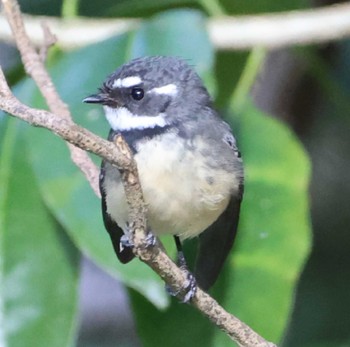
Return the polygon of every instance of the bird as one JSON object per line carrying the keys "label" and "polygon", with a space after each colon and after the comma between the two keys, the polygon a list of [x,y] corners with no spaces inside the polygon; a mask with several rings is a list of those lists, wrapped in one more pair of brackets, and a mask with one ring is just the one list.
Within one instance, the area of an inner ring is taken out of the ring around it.
{"label": "bird", "polygon": [[[108,76],[97,92],[85,98],[82,102],[102,105],[107,120],[111,128],[107,139],[113,141],[117,134],[121,134],[132,150],[137,166],[145,203],[147,207],[147,223],[151,233],[157,237],[167,234],[174,236],[181,264],[186,261],[183,258],[182,243],[187,239],[198,237],[198,244],[195,267],[193,274],[195,285],[206,291],[216,282],[233,244],[237,231],[244,186],[244,173],[242,159],[230,127],[219,115],[214,108],[212,99],[195,69],[182,58],[170,56],[146,56],[130,60]],[[102,214],[105,227],[109,234],[116,254],[121,263],[126,264],[134,258],[132,248],[124,245],[130,232],[128,226],[128,208],[119,170],[107,161],[103,159],[100,172],[99,183],[102,199]]]}

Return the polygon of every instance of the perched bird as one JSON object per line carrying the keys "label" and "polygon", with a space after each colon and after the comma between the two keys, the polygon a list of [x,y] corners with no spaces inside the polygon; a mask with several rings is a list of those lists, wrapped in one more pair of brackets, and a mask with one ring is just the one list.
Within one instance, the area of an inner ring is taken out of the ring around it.
{"label": "perched bird", "polygon": [[[197,284],[205,290],[213,285],[232,246],[236,233],[243,190],[243,170],[241,158],[229,126],[219,117],[213,108],[211,98],[198,75],[185,61],[175,57],[153,56],[134,59],[119,68],[109,76],[97,93],[84,99],[85,103],[95,103],[103,105],[105,115],[111,127],[108,139],[112,141],[116,134],[122,134],[132,150],[138,169],[145,202],[148,208],[147,219],[150,230],[156,236],[167,234],[174,235],[178,250],[181,254],[181,242],[186,239],[199,236],[199,244],[194,275]],[[124,246],[121,242],[128,234],[128,208],[120,175],[117,169],[107,162],[103,160],[100,175],[100,187],[102,198],[102,213],[105,226],[110,235],[116,253],[121,263],[127,263],[134,258],[131,248]]]}

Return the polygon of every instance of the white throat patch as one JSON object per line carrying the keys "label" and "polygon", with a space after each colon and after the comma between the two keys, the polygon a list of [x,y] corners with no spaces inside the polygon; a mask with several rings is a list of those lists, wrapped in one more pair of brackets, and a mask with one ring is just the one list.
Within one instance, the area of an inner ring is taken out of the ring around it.
{"label": "white throat patch", "polygon": [[105,115],[112,129],[116,131],[124,131],[136,129],[142,129],[153,128],[157,126],[164,127],[168,124],[165,119],[165,114],[161,113],[156,116],[138,116],[131,113],[128,109],[124,107],[112,108],[108,106],[104,106]]}

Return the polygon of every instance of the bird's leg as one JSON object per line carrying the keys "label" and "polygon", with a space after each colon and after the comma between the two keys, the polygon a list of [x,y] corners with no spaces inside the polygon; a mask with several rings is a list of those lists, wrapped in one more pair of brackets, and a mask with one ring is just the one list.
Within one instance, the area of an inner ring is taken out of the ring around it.
{"label": "bird's leg", "polygon": [[[192,299],[196,292],[197,286],[196,280],[193,274],[189,271],[185,257],[183,251],[181,242],[179,237],[175,235],[174,237],[177,250],[177,264],[180,268],[186,272],[187,277],[183,287],[183,291],[185,291],[185,295],[183,296],[182,301],[183,303],[187,303]],[[182,290],[176,292],[171,288],[167,285],[166,284],[166,289],[169,294],[173,296],[177,296]]]}
{"label": "bird's leg", "polygon": [[175,235],[174,238],[176,246],[177,252],[177,260],[176,262],[179,267],[183,270],[188,271],[188,267],[184,254],[181,241],[179,237]]}

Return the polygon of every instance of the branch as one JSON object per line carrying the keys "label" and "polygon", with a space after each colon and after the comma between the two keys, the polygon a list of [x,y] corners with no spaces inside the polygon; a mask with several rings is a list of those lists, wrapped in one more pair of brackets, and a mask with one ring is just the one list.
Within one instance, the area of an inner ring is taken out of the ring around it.
{"label": "branch", "polygon": [[227,49],[246,50],[258,46],[269,49],[273,49],[296,45],[302,45],[324,43],[345,38],[350,36],[350,3],[344,3],[301,11],[291,11],[282,13],[247,16],[219,18],[210,21],[208,25],[210,36],[212,40],[219,49]]}
{"label": "branch", "polygon": [[[224,50],[248,50],[259,45],[268,49],[274,49],[288,46],[324,43],[345,38],[350,36],[350,3],[346,3],[299,11],[284,12],[273,14],[221,17],[209,18],[207,24],[210,37],[216,48]],[[139,25],[141,19],[67,19],[63,20],[58,18],[46,17],[36,17],[25,15],[25,21],[32,40],[38,46],[42,46],[43,41],[40,23],[44,19],[56,34],[62,47],[68,49],[93,43],[135,28]],[[5,18],[0,15],[0,38],[9,42],[14,41],[7,27]]]}
{"label": "branch", "polygon": [[[69,122],[72,120],[70,112],[66,104],[61,99],[44,65],[44,57],[48,48],[52,43],[52,35],[47,26],[44,26],[41,31],[44,41],[43,49],[38,53],[26,33],[20,9],[16,1],[10,0],[2,0],[3,8],[10,26],[18,49],[27,74],[33,78],[46,101],[50,110]],[[71,155],[72,160],[80,169],[83,172],[97,196],[100,196],[98,185],[98,170],[96,166],[88,156],[87,153],[72,145],[68,145]]]}
{"label": "branch", "polygon": [[[128,146],[120,135],[114,143],[105,140],[68,120],[47,111],[30,108],[22,103],[13,95],[8,86],[3,73],[0,68],[0,109],[35,126],[46,128],[70,143],[84,150],[95,154],[109,161],[121,170],[125,192],[130,210],[129,218],[131,227],[135,254],[158,274],[175,292],[179,292],[179,297],[184,297],[183,289],[187,280],[186,273],[178,267],[158,245],[147,247],[146,237],[147,231],[145,214],[146,208],[144,203],[136,165],[131,152]],[[272,347],[277,346],[265,340],[240,320],[226,311],[210,296],[199,288],[190,303],[200,311],[230,337],[242,347]]]}

